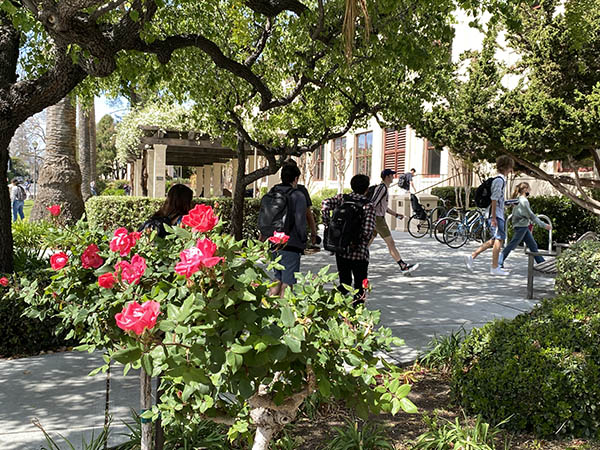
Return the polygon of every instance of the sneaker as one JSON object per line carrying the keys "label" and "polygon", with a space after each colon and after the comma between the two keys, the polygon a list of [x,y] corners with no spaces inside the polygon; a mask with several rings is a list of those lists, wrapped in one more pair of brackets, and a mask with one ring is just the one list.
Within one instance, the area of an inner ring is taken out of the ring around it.
{"label": "sneaker", "polygon": [[401,273],[405,276],[418,269],[420,265],[421,264],[417,263],[415,264],[407,264],[404,269],[401,269]]}
{"label": "sneaker", "polygon": [[464,260],[466,267],[469,272],[473,272],[473,258],[470,254],[464,256]]}
{"label": "sneaker", "polygon": [[507,276],[511,273],[507,271],[502,269],[499,265],[497,268],[491,268],[490,270],[490,274],[496,276]]}

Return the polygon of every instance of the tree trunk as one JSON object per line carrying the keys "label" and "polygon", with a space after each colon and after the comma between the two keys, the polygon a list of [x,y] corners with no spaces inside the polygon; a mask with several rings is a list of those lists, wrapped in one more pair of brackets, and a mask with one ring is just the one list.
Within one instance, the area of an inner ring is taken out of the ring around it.
{"label": "tree trunk", "polygon": [[88,111],[89,124],[90,138],[90,163],[91,171],[90,175],[91,181],[95,183],[98,181],[97,166],[97,141],[96,128],[95,105],[94,99]]}
{"label": "tree trunk", "polygon": [[244,206],[244,196],[247,184],[244,185],[246,168],[246,156],[244,146],[244,142],[242,138],[238,137],[238,146],[237,150],[238,156],[238,167],[236,177],[235,189],[233,193],[232,212],[232,233],[236,240],[241,240],[243,236]]}
{"label": "tree trunk", "polygon": [[55,105],[48,108],[47,119],[47,138],[46,155],[39,174],[39,183],[37,197],[32,211],[30,220],[34,221],[48,217],[49,213],[46,208],[55,204],[60,204],[62,208],[61,216],[68,221],[76,221],[84,214],[84,205],[81,194],[81,174],[75,157],[76,137],[76,112],[69,98],[65,97]]}
{"label": "tree trunk", "polygon": [[[146,411],[152,409],[152,388],[151,377],[147,374],[143,368],[140,371],[140,401],[141,411],[142,415]],[[141,418],[141,439],[140,450],[152,450],[153,445],[152,434],[152,420]]]}
{"label": "tree trunk", "polygon": [[91,195],[91,190],[90,186],[91,180],[91,165],[90,126],[89,113],[80,102],[78,106],[78,130],[78,157],[81,174],[81,192],[84,203]]}
{"label": "tree trunk", "polygon": [[0,240],[0,273],[12,273],[14,269],[13,262],[13,243],[11,223],[11,213],[12,211],[8,187],[5,181],[7,179],[8,157],[8,149],[12,136],[16,130],[16,126],[11,133],[7,130],[0,131],[0,226],[0,234],[2,237]]}

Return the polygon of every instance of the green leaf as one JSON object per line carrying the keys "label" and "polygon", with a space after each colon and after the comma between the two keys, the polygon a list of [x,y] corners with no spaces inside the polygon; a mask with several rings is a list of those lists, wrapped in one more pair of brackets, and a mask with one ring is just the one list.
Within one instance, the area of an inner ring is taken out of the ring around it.
{"label": "green leaf", "polygon": [[417,407],[408,398],[404,397],[399,400],[400,404],[402,408],[405,412],[413,414],[413,413],[417,413]]}
{"label": "green leaf", "polygon": [[292,353],[300,353],[301,351],[301,342],[294,337],[293,336],[285,335],[283,339],[286,344],[289,348]]}
{"label": "green leaf", "polygon": [[139,14],[137,10],[130,10],[129,13],[130,18],[135,22],[137,22],[139,19]]}
{"label": "green leaf", "polygon": [[395,391],[395,395],[398,397],[406,397],[411,390],[411,385],[407,383],[401,386]]}
{"label": "green leaf", "polygon": [[185,402],[187,402],[189,398],[195,391],[194,383],[187,383],[184,388],[183,390],[181,399]]}
{"label": "green leaf", "polygon": [[319,391],[323,397],[328,398],[330,397],[331,393],[331,385],[327,378],[320,378],[318,381],[318,387]]}
{"label": "green leaf", "polygon": [[147,374],[152,375],[153,371],[153,365],[151,356],[148,354],[144,354],[141,359],[141,363],[142,367],[146,373]]}
{"label": "green leaf", "polygon": [[292,309],[286,306],[281,309],[281,319],[285,327],[291,327],[294,325],[295,321],[295,315]]}
{"label": "green leaf", "polygon": [[112,359],[113,359],[123,364],[131,363],[138,360],[142,354],[140,348],[136,347],[126,348],[118,351],[112,354]]}
{"label": "green leaf", "polygon": [[239,383],[239,384],[238,388],[241,395],[246,399],[250,398],[254,393],[254,391],[251,384],[249,380],[245,378],[243,378]]}
{"label": "green leaf", "polygon": [[233,344],[231,348],[231,351],[238,354],[242,354],[246,353],[252,349],[252,346],[250,345],[243,346],[238,344]]}

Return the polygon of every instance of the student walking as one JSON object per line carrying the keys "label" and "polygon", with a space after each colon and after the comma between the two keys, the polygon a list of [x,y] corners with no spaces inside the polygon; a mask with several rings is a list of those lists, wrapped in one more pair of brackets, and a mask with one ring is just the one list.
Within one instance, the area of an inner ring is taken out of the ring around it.
{"label": "student walking", "polygon": [[502,269],[498,264],[499,256],[503,242],[506,238],[505,231],[505,218],[504,214],[506,178],[513,169],[514,165],[513,159],[505,154],[496,159],[496,166],[498,174],[493,180],[491,184],[491,203],[488,210],[488,220],[491,230],[492,236],[490,240],[484,243],[470,255],[464,255],[465,265],[469,271],[473,273],[473,260],[486,250],[492,247],[492,262],[490,272],[491,275],[500,276],[506,276],[510,273]]}
{"label": "student walking", "polygon": [[370,181],[368,176],[360,174],[354,176],[350,183],[353,192],[349,194],[340,194],[322,201],[323,222],[326,228],[325,246],[334,249],[340,284],[338,289],[344,294],[348,293],[343,285],[354,286],[358,291],[355,295],[354,305],[365,302],[365,295],[363,281],[368,278],[369,252],[369,245],[375,229],[375,213],[373,205],[366,196]]}
{"label": "student walking", "polygon": [[24,221],[24,214],[23,209],[25,200],[27,196],[25,189],[21,186],[19,180],[13,177],[10,196],[13,218],[13,222],[17,221],[19,216]]}
{"label": "student walking", "polygon": [[371,200],[374,206],[376,218],[375,232],[371,240],[371,244],[377,234],[381,235],[385,242],[392,257],[398,264],[402,273],[406,275],[417,269],[420,264],[408,264],[402,259],[397,249],[389,228],[385,220],[385,214],[387,213],[401,220],[404,216],[395,212],[388,207],[389,199],[389,187],[393,181],[393,178],[396,172],[390,169],[384,169],[381,173],[382,183],[376,187]]}
{"label": "student walking", "polygon": [[[512,214],[512,221],[514,233],[513,237],[500,254],[498,263],[501,267],[511,252],[523,241],[532,252],[538,252],[538,246],[531,232],[529,225],[533,223],[548,230],[552,229],[551,225],[545,223],[534,214],[527,198],[530,192],[530,185],[526,182],[522,182],[517,187],[512,197],[518,196],[518,203],[515,207]],[[534,256],[536,263],[541,263],[545,259],[540,255]]]}
{"label": "student walking", "polygon": [[410,193],[411,186],[416,193],[416,189],[414,185],[413,178],[414,177],[416,173],[416,169],[412,168],[410,171],[403,174],[399,176],[398,181],[398,186],[402,189],[403,189],[409,193]]}
{"label": "student walking", "polygon": [[274,231],[285,232],[289,237],[284,246],[274,251],[276,256],[281,256],[280,264],[285,268],[281,270],[275,269],[274,273],[277,283],[270,291],[270,295],[283,297],[286,287],[296,284],[295,273],[300,271],[300,261],[306,247],[307,237],[307,221],[306,217],[307,201],[305,195],[296,187],[301,173],[297,166],[290,164],[284,164],[281,170],[281,183],[274,186],[262,199],[259,215],[259,225],[262,239],[267,239],[274,235]]}

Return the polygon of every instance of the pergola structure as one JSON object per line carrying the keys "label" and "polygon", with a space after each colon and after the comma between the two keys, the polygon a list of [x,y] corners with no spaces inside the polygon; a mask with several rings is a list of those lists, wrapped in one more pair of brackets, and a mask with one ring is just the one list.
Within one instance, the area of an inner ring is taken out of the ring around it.
{"label": "pergola structure", "polygon": [[146,164],[148,197],[165,198],[165,182],[167,166],[181,166],[196,167],[196,179],[195,196],[223,196],[223,166],[231,161],[233,172],[233,183],[235,183],[238,162],[236,158],[236,152],[230,148],[223,145],[221,140],[193,131],[165,130],[155,126],[140,126],[144,134],[139,145],[142,157],[128,163],[128,172],[133,175],[133,195],[142,195],[142,173],[144,169],[144,157]]}

